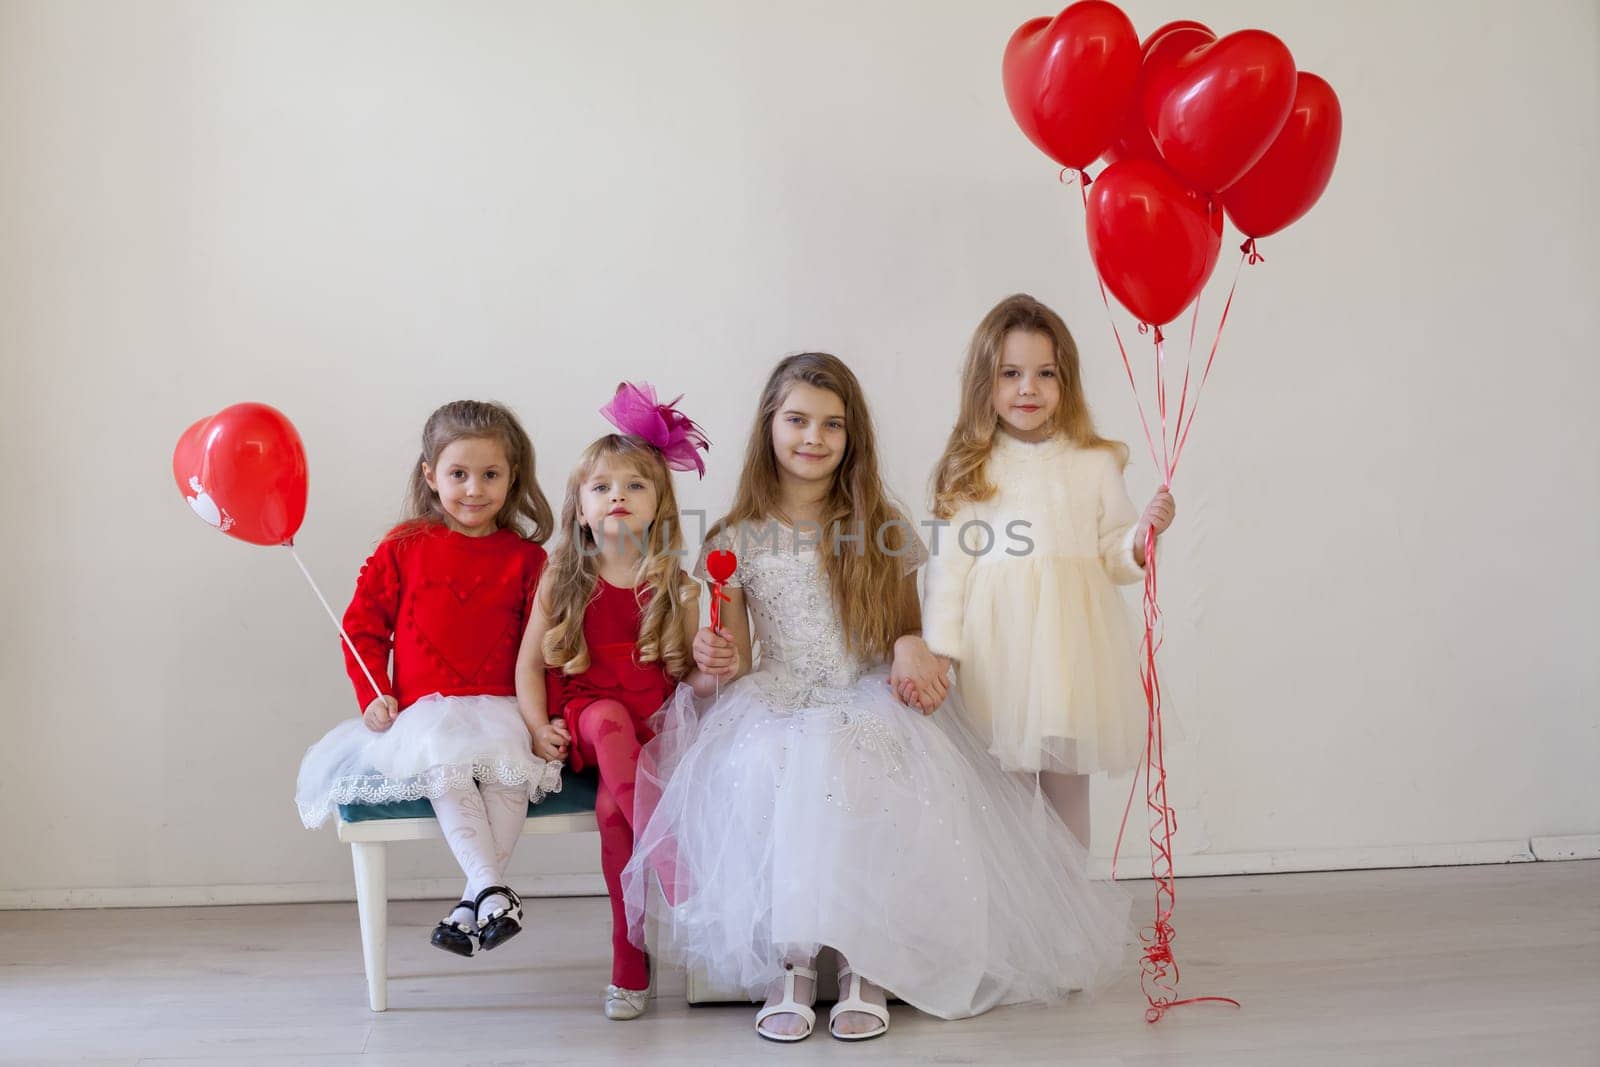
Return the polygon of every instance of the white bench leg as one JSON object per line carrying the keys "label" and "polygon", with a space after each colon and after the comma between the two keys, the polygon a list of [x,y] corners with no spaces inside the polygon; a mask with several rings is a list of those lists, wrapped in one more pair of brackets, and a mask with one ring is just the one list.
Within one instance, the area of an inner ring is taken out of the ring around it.
{"label": "white bench leg", "polygon": [[386,846],[383,842],[352,842],[352,853],[365,971],[368,988],[370,1009],[375,1013],[387,1010],[387,901]]}

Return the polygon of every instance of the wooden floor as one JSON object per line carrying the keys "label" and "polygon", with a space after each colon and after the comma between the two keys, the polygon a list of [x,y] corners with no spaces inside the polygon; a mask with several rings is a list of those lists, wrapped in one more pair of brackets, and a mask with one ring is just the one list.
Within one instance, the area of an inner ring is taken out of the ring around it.
{"label": "wooden floor", "polygon": [[391,905],[391,1011],[379,1016],[367,1011],[353,904],[0,913],[0,1063],[407,1065],[575,1062],[650,1064],[866,1062],[1249,1065],[1355,1064],[1600,1064],[1600,861],[1184,880],[1179,883],[1176,922],[1184,994],[1232,994],[1244,1007],[1190,1006],[1149,1027],[1135,975],[1090,1002],[1002,1009],[971,1021],[939,1022],[898,1004],[888,1037],[851,1047],[818,1033],[800,1046],[775,1046],[753,1036],[750,1008],[686,1006],[681,977],[667,978],[650,1014],[635,1023],[609,1023],[598,1009],[608,970],[607,906],[600,898],[531,900],[531,931],[493,955],[459,961],[426,944],[438,906],[402,901]]}

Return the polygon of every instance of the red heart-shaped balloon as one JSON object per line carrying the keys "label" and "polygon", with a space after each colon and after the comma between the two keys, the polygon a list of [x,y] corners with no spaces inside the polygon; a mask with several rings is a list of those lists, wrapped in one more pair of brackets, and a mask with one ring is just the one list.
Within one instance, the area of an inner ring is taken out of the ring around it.
{"label": "red heart-shaped balloon", "polygon": [[1104,155],[1108,164],[1123,159],[1139,158],[1160,161],[1161,157],[1145,123],[1143,111],[1143,96],[1145,88],[1156,74],[1170,69],[1179,59],[1198,46],[1216,41],[1216,35],[1203,24],[1189,20],[1178,20],[1163,25],[1149,35],[1143,43],[1140,73],[1114,142]]}
{"label": "red heart-shaped balloon", "polygon": [[1319,199],[1331,178],[1342,135],[1342,112],[1334,89],[1318,75],[1299,71],[1295,98],[1288,118],[1277,137],[1260,160],[1222,195],[1227,213],[1241,232],[1251,237],[1262,237],[1278,232],[1303,216]]}
{"label": "red heart-shaped balloon", "polygon": [[235,404],[193,424],[180,436],[173,453],[173,472],[176,484],[192,509],[207,523],[233,537],[259,545],[290,544],[305,515],[309,472],[299,432],[282,413],[264,403]]}
{"label": "red heart-shaped balloon", "polygon": [[727,550],[717,550],[708,553],[706,560],[706,568],[709,575],[717,582],[727,582],[734,574],[737,567],[737,559],[735,553]]}
{"label": "red heart-shaped balloon", "polygon": [[1031,19],[1016,30],[1006,46],[1003,62],[1003,78],[1006,100],[1019,127],[1035,145],[1063,166],[1081,170],[1095,160],[1111,143],[1132,93],[1139,69],[1139,40],[1131,22],[1120,9],[1104,0],[1080,0],[1054,16]]}
{"label": "red heart-shaped balloon", "polygon": [[1292,55],[1282,41],[1267,32],[1249,28],[1192,49],[1169,66],[1153,72],[1143,88],[1141,105],[1148,130],[1166,165],[1196,189],[1209,194],[1226,189],[1259,160],[1281,130],[1295,96],[1296,72]]}
{"label": "red heart-shaped balloon", "polygon": [[1159,163],[1134,158],[1112,164],[1089,186],[1086,219],[1089,250],[1101,277],[1120,302],[1141,321],[1158,326],[1171,322],[1200,292],[1216,264],[1221,242],[1222,212],[1199,193],[1187,187]]}

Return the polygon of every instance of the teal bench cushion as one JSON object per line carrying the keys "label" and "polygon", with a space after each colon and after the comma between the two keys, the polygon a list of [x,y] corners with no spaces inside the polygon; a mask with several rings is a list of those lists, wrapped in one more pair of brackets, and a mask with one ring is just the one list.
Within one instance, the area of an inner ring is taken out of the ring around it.
{"label": "teal bench cushion", "polygon": [[[597,776],[592,772],[579,774],[563,773],[561,792],[549,795],[538,803],[529,805],[529,817],[590,813],[594,811],[597,791]],[[422,799],[375,805],[340,805],[338,810],[341,821],[348,822],[395,819],[434,818],[434,812],[430,800]]]}

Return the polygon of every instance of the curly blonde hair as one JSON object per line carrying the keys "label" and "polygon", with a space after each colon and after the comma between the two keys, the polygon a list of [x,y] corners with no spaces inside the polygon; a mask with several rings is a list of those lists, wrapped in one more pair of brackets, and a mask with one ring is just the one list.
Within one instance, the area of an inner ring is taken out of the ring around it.
{"label": "curly blonde hair", "polygon": [[636,437],[611,434],[596,440],[584,451],[568,479],[561,513],[561,538],[550,555],[544,606],[550,622],[543,643],[544,662],[568,675],[581,674],[589,668],[590,656],[583,630],[584,613],[598,590],[598,556],[594,532],[581,523],[580,491],[594,469],[605,459],[626,465],[652,484],[657,496],[657,512],[647,531],[635,586],[649,589],[637,641],[637,653],[640,663],[660,662],[674,678],[683,678],[693,667],[691,647],[685,636],[686,618],[697,611],[697,589],[692,578],[683,572],[680,561],[684,547],[679,510],[670,473],[657,449]]}

